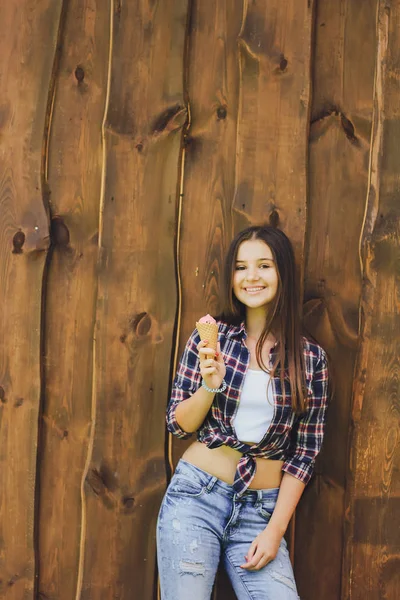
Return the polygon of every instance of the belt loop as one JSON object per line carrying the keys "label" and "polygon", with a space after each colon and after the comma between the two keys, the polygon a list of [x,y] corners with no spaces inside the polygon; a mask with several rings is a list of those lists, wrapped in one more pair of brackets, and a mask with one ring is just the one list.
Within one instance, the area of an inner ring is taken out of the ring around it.
{"label": "belt loop", "polygon": [[263,493],[262,490],[257,490],[257,497],[256,506],[261,506],[262,504]]}
{"label": "belt loop", "polygon": [[206,489],[207,492],[211,492],[214,486],[218,479],[217,477],[213,476],[210,480],[205,489]]}

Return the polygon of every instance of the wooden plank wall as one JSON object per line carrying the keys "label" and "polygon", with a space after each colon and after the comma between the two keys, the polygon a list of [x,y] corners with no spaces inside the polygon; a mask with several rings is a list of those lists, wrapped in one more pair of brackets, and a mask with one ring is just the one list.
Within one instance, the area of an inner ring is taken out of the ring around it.
{"label": "wooden plank wall", "polygon": [[399,466],[400,444],[399,361],[400,352],[399,341],[400,206],[399,145],[400,118],[399,91],[400,56],[400,1],[396,0],[390,3],[379,0],[377,16],[377,60],[373,101],[374,114],[371,136],[371,150],[367,202],[360,251],[363,279],[363,291],[361,303],[361,338],[354,383],[354,401],[352,409],[353,434],[347,505],[352,517],[349,523],[343,566],[343,592],[351,598],[394,599],[400,596],[400,489]]}
{"label": "wooden plank wall", "polygon": [[98,226],[103,162],[101,128],[107,92],[109,11],[106,2],[89,2],[84,6],[76,0],[61,15],[59,26],[59,50],[54,62],[54,75],[56,82],[53,92],[49,141],[48,164],[45,175],[50,191],[50,219],[52,234],[52,245],[49,255],[44,304],[44,393],[41,422],[42,426],[38,483],[39,592],[46,598],[75,598],[81,564],[82,517],[83,513],[82,492],[91,433],[93,365],[93,335],[97,286]]}
{"label": "wooden plank wall", "polygon": [[[324,449],[317,465],[315,478],[306,490],[304,501],[297,512],[295,565],[301,598],[340,598],[341,587],[344,505],[348,464],[348,447],[353,377],[358,343],[359,309],[362,282],[359,249],[367,195],[375,63],[376,0],[360,3],[345,0],[339,3],[319,2],[315,16],[312,103],[309,144],[309,191],[305,277],[305,311],[307,328],[323,345],[329,353],[334,370],[335,392],[330,411]],[[329,543],[320,543],[329,531]],[[307,539],[307,552],[303,551]]]}
{"label": "wooden plank wall", "polygon": [[[0,365],[0,596],[10,600],[157,599],[154,524],[169,474],[188,444],[165,435],[164,417],[170,382],[183,346],[199,314],[217,313],[223,255],[233,235],[248,224],[267,222],[282,227],[293,240],[304,290],[306,326],[330,353],[335,382],[325,446],[297,514],[291,540],[300,595],[303,600],[396,599],[400,596],[399,559],[399,390],[397,329],[399,325],[399,144],[400,0],[181,0],[84,0],[19,0],[2,8],[0,23],[0,266],[1,270]],[[219,573],[213,600],[233,600],[234,595],[223,573]]]}
{"label": "wooden plank wall", "polygon": [[48,197],[45,192],[43,178],[45,146],[48,134],[48,95],[53,85],[52,78],[53,58],[56,46],[61,1],[45,0],[38,2],[34,0],[2,6],[0,24],[1,83],[0,118],[0,287],[1,301],[0,334],[1,343],[0,360],[0,595],[11,600],[34,598],[35,585],[35,559],[37,524],[35,517],[35,493],[39,414],[42,394],[41,351],[41,319],[42,285],[49,243],[48,208]]}

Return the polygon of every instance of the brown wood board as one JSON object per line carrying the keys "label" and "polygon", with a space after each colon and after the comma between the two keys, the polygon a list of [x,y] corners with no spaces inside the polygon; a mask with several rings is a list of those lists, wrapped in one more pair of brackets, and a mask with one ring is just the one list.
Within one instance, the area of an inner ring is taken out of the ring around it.
{"label": "brown wood board", "polygon": [[[247,5],[239,38],[240,94],[237,132],[235,197],[233,202],[234,228],[236,232],[247,226],[264,222],[281,228],[287,233],[294,245],[301,285],[304,265],[304,248],[306,220],[307,173],[309,120],[310,116],[312,32],[314,2],[302,3],[291,1],[266,0],[262,3]],[[291,526],[287,535],[290,546],[294,544],[294,530]]]}
{"label": "brown wood board", "polygon": [[103,0],[91,0],[85,4],[72,0],[64,6],[59,35],[59,53],[54,74],[55,79],[50,128],[50,138],[47,174],[52,232],[52,242],[45,284],[44,346],[45,358],[43,374],[44,387],[40,465],[38,529],[40,566],[38,588],[43,597],[69,600],[75,596],[82,566],[84,548],[80,548],[82,517],[81,494],[91,431],[93,340],[97,286],[98,229],[103,161],[101,130],[106,101],[109,50],[110,2]]}
{"label": "brown wood board", "polygon": [[[181,236],[179,260],[182,300],[180,316],[179,357],[199,315],[209,312],[214,315],[219,309],[219,294],[222,260],[233,234],[252,223],[269,222],[283,226],[294,241],[300,266],[302,261],[305,223],[307,142],[309,99],[312,7],[299,6],[292,2],[263,2],[256,6],[244,4],[231,11],[222,3],[206,3],[194,4],[191,23],[188,83],[191,119],[185,149]],[[189,442],[171,439],[171,461],[174,466]],[[227,586],[226,578],[221,574],[218,579],[216,598],[234,598]],[[201,229],[199,228],[198,207],[204,207]],[[203,65],[205,61],[213,66],[207,70]]]}
{"label": "brown wood board", "polygon": [[[190,112],[190,124],[185,136],[181,218],[178,227],[180,231],[179,250],[179,280],[181,292],[178,325],[178,359],[182,353],[187,340],[195,327],[196,320],[208,312],[215,315],[220,309],[219,300],[222,259],[232,235],[231,203],[234,192],[235,170],[235,153],[239,75],[237,60],[237,37],[240,32],[242,20],[242,0],[236,1],[233,10],[231,3],[208,0],[193,4],[190,22],[186,76],[186,86]],[[185,448],[194,440],[183,441],[170,436],[171,467],[175,467]]]}
{"label": "brown wood board", "polygon": [[[234,193],[236,129],[238,113],[238,93],[239,79],[237,37],[241,29],[243,10],[242,0],[231,2],[208,0],[192,4],[186,63],[186,86],[190,115],[190,124],[185,137],[181,219],[178,225],[181,234],[178,259],[179,263],[180,303],[179,307],[177,347],[177,359],[181,356],[184,346],[198,319],[206,313],[215,314],[220,310],[219,300],[222,260],[232,234],[232,223],[231,206]],[[193,442],[194,436],[185,442],[169,435],[169,460],[173,469],[189,443]],[[224,580],[225,595],[230,587],[228,582]]]}
{"label": "brown wood board", "polygon": [[164,446],[165,434],[165,413],[169,383],[173,328],[176,310],[175,233],[182,132],[187,116],[183,98],[183,57],[188,5],[169,1],[114,4],[110,93],[105,130],[105,187],[101,208],[99,281],[95,339],[95,424],[93,428],[93,449],[85,483],[85,554],[81,599],[120,598],[152,598],[155,570],[155,528],[157,514],[166,482]]}
{"label": "brown wood board", "polygon": [[233,202],[234,228],[236,232],[251,224],[268,223],[282,228],[290,237],[295,247],[298,264],[302,266],[306,215],[307,140],[310,102],[310,72],[312,20],[314,2],[302,3],[293,1],[264,0],[258,3],[246,3],[242,27],[238,42],[239,52],[240,90],[237,132],[235,196]]}
{"label": "brown wood board", "polygon": [[316,474],[306,491],[297,516],[295,564],[300,597],[312,600],[316,598],[337,599],[341,593],[341,558],[343,542],[344,496],[348,463],[348,442],[353,371],[358,341],[358,316],[361,287],[359,241],[363,224],[367,191],[375,54],[375,16],[376,0],[371,0],[362,6],[344,0],[339,3],[317,2],[313,63],[313,96],[309,154],[309,201],[305,274],[305,322],[308,329],[327,351],[331,360],[331,375],[334,382],[334,395],[331,400],[323,449],[316,466]]}
{"label": "brown wood board", "polygon": [[40,373],[42,280],[49,241],[49,231],[46,210],[47,201],[43,187],[43,172],[42,151],[47,132],[47,105],[61,2],[42,1],[38,3],[26,0],[2,6],[0,25],[1,83],[0,118],[0,235],[1,303],[0,333],[1,343],[0,368],[0,595],[8,600],[30,599],[34,597],[35,581],[35,547],[34,532],[36,460],[41,389]]}
{"label": "brown wood board", "polygon": [[349,536],[345,547],[343,580],[346,597],[356,600],[362,598],[394,600],[400,596],[399,543],[400,539],[399,500],[400,495],[399,460],[400,405],[399,400],[399,300],[400,210],[398,201],[400,188],[398,143],[400,127],[400,115],[398,97],[398,74],[400,70],[400,40],[399,36],[400,4],[399,0],[389,3],[379,2],[377,17],[377,55],[368,198],[361,248],[363,283],[361,308],[362,336],[354,382],[354,401],[352,415],[354,434],[352,440],[351,481],[346,509],[349,515]]}

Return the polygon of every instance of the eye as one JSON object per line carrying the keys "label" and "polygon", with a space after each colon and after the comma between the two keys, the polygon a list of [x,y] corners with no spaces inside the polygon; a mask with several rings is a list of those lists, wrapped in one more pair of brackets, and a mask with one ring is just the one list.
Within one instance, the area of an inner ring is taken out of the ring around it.
{"label": "eye", "polygon": [[266,269],[270,268],[272,266],[268,264],[263,264],[262,263],[261,268]]}
{"label": "eye", "polygon": [[243,270],[246,268],[242,265],[237,265],[235,269],[236,270]]}

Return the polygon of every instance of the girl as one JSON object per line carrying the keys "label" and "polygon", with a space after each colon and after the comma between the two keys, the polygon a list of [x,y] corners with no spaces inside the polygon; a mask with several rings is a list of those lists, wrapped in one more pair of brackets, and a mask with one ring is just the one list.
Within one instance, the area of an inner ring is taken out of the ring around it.
{"label": "girl", "polygon": [[197,439],[186,451],[178,464],[162,503],[157,524],[158,562],[162,600],[206,600],[210,598],[218,565],[222,561],[239,600],[292,600],[298,597],[284,534],[293,513],[313,470],[315,459],[321,448],[327,404],[328,376],[326,354],[320,346],[301,336],[299,294],[296,282],[294,253],[291,243],[282,231],[268,226],[253,226],[239,233],[231,244],[226,258],[223,312],[218,318],[219,342],[216,351],[207,346],[195,330],[188,340],[174,382],[167,414],[167,424],[170,432],[184,439],[197,431]]}

